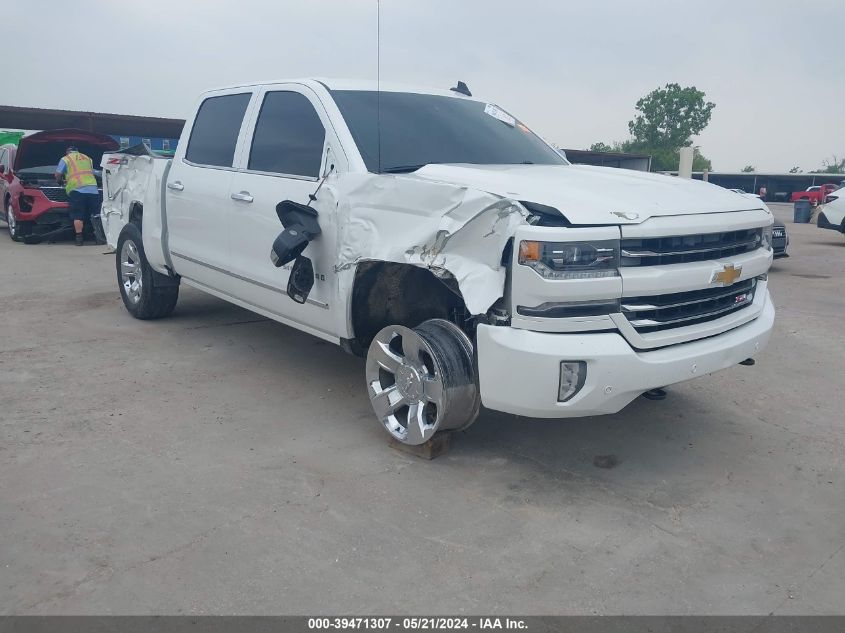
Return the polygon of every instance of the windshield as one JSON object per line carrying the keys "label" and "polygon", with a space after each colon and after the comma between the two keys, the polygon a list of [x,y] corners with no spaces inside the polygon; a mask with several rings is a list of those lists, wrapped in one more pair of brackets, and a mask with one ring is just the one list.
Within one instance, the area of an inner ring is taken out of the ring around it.
{"label": "windshield", "polygon": [[[460,98],[425,94],[389,92],[364,91],[332,91],[333,97],[350,130],[369,172],[409,172],[431,163],[465,163],[490,165],[521,164],[567,165],[567,161],[520,122],[492,104]],[[381,135],[380,162],[379,157],[379,130]]]}

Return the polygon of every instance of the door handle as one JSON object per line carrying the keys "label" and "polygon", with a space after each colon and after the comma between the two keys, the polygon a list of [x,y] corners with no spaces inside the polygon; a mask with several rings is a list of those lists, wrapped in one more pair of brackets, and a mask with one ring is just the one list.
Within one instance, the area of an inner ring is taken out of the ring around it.
{"label": "door handle", "polygon": [[254,198],[249,192],[245,191],[241,191],[239,192],[231,194],[231,199],[235,200],[249,203],[253,202]]}
{"label": "door handle", "polygon": [[173,190],[177,191],[181,191],[184,190],[184,186],[180,181],[176,181],[167,184],[167,188]]}

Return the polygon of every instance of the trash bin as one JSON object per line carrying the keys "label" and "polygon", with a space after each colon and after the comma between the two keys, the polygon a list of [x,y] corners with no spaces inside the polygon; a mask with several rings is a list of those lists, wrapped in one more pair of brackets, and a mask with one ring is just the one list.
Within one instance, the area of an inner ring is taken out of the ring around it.
{"label": "trash bin", "polygon": [[794,215],[793,219],[794,223],[809,223],[811,216],[811,205],[809,200],[799,200],[794,203]]}

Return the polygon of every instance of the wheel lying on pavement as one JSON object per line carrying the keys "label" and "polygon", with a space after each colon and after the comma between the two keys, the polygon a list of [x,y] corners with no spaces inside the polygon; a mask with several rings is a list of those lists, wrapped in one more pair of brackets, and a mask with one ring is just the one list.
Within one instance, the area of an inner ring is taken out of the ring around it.
{"label": "wheel lying on pavement", "polygon": [[137,225],[129,223],[125,226],[120,233],[116,247],[116,263],[117,279],[124,305],[133,316],[139,319],[155,319],[167,316],[172,312],[178,299],[179,286],[167,277],[153,270],[148,263],[143,247],[141,233]]}
{"label": "wheel lying on pavement", "polygon": [[375,336],[368,350],[366,366],[368,393],[375,413],[388,432],[400,442],[413,445],[423,444],[439,431],[465,429],[476,420],[480,407],[480,396],[477,384],[472,344],[464,332],[451,322],[440,319],[431,319],[413,329],[397,325],[384,328]]}

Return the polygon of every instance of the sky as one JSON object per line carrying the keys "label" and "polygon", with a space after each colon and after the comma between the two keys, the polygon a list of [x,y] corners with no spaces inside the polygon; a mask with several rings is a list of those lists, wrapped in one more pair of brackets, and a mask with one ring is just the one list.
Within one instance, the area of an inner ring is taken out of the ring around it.
{"label": "sky", "polygon": [[565,148],[583,149],[598,141],[609,143],[626,139],[637,99],[668,82],[697,86],[716,105],[710,124],[694,142],[718,171],[736,171],[749,164],[761,171],[786,171],[796,165],[807,172],[835,156],[845,159],[845,51],[841,34],[845,16],[844,0],[637,0],[380,0],[380,36],[376,0],[79,0],[3,0],[4,79],[0,93],[0,104],[183,118],[189,116],[200,92],[215,87],[254,81],[313,76],[376,79],[379,46],[381,80],[445,89],[465,80],[474,95],[504,107],[549,141]]}

